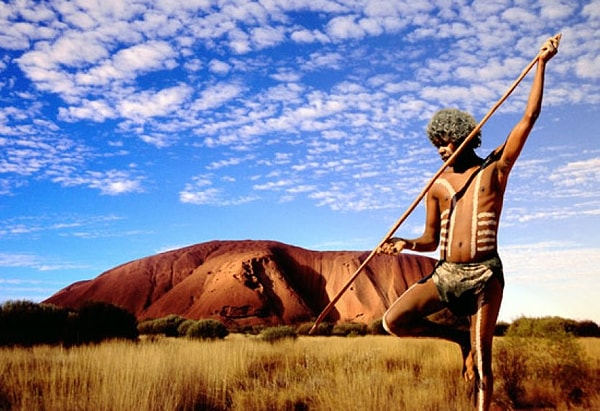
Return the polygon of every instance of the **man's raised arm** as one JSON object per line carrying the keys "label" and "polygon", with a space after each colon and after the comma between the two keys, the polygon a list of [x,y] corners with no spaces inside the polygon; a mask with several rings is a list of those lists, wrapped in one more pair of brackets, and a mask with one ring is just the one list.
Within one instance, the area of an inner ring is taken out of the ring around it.
{"label": "man's raised arm", "polygon": [[508,136],[498,163],[499,175],[500,180],[506,182],[508,175],[520,153],[541,111],[546,63],[558,52],[558,48],[559,36],[547,40],[542,47],[538,58],[537,69],[524,114],[520,121],[517,123]]}

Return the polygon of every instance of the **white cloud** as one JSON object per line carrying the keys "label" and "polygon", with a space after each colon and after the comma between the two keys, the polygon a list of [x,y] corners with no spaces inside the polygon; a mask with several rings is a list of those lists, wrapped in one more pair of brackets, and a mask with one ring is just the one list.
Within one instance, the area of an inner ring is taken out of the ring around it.
{"label": "white cloud", "polygon": [[540,14],[543,18],[552,19],[556,19],[565,18],[571,16],[576,9],[577,11],[577,5],[571,2],[562,0],[552,0],[550,1],[545,1],[541,3],[541,10]]}
{"label": "white cloud", "polygon": [[356,22],[358,16],[352,15],[347,15],[345,16],[340,16],[332,18],[327,25],[327,32],[330,37],[336,40],[355,39],[360,39],[366,35],[365,29]]}
{"label": "white cloud", "polygon": [[81,102],[80,106],[62,107],[59,108],[59,118],[65,121],[73,122],[85,119],[88,119],[97,122],[102,122],[108,119],[115,118],[117,114],[113,108],[108,102],[100,100],[95,100],[91,101],[86,99]]}
{"label": "white cloud", "polygon": [[165,89],[155,92],[149,90],[130,96],[119,102],[117,109],[119,110],[119,115],[125,118],[143,121],[148,118],[158,116],[165,116],[181,108],[183,103],[186,101],[191,93],[191,88],[186,85],[181,85]]}
{"label": "white cloud", "polygon": [[594,188],[593,187],[600,179],[600,157],[590,159],[572,162],[560,167],[548,178],[553,181],[559,190],[564,189],[576,188],[580,196],[596,195],[597,193],[590,193],[586,191]]}
{"label": "white cloud", "polygon": [[46,51],[46,58],[50,61],[58,68],[59,65],[63,66],[76,68],[94,63],[109,56],[109,52],[103,44],[97,41],[94,35],[85,32],[71,31],[60,37]]}
{"label": "white cloud", "polygon": [[277,181],[272,181],[262,184],[257,184],[252,187],[254,188],[252,189],[261,191],[266,190],[279,190],[283,188],[294,184],[293,181],[287,180],[279,180]]}
{"label": "white cloud", "polygon": [[600,19],[600,1],[596,0],[593,0],[586,4],[583,8],[582,14],[592,19]]}
{"label": "white cloud", "polygon": [[[31,268],[41,272],[46,271],[69,270],[85,268],[85,266],[76,264],[57,262],[52,258],[47,258],[31,253],[0,253],[0,267],[19,268]],[[41,281],[18,279],[6,279],[0,278],[0,286],[4,286],[8,284],[19,286],[27,284],[33,285],[45,283]]]}
{"label": "white cloud", "polygon": [[39,258],[33,254],[17,253],[0,253],[0,267],[38,267],[40,264]]}
{"label": "white cloud", "polygon": [[85,85],[99,85],[106,84],[114,80],[132,80],[140,74],[161,69],[166,69],[173,68],[176,64],[175,59],[176,53],[172,46],[166,42],[162,41],[151,41],[146,43],[136,45],[119,51],[110,59],[84,73],[79,74],[77,79],[78,83]]}
{"label": "white cloud", "polygon": [[103,172],[95,171],[85,171],[78,175],[72,169],[70,174],[57,175],[52,178],[52,181],[60,184],[66,187],[70,187],[83,185],[94,189],[98,189],[101,194],[112,196],[135,192],[144,192],[141,185],[142,177],[133,177],[128,171],[115,170],[111,170]]}
{"label": "white cloud", "polygon": [[209,70],[214,73],[219,74],[226,74],[231,70],[231,66],[227,63],[220,60],[214,59],[212,59],[209,63]]}
{"label": "white cloud", "polygon": [[595,56],[587,55],[578,59],[575,63],[575,69],[578,76],[582,78],[596,79],[600,78],[600,55]]}
{"label": "white cloud", "polygon": [[298,43],[315,43],[313,42],[328,43],[330,39],[324,33],[319,30],[309,30],[302,28],[304,29],[299,29],[292,32],[290,36],[291,40]]}
{"label": "white cloud", "polygon": [[179,193],[180,202],[187,204],[201,205],[222,206],[236,206],[257,200],[257,197],[251,195],[245,196],[230,196],[223,190],[218,188],[212,187],[204,189],[199,189],[192,184],[186,184],[185,188]]}
{"label": "white cloud", "polygon": [[171,146],[176,143],[176,137],[171,135],[156,133],[151,135],[139,135],[140,139],[146,143],[154,146],[158,148],[163,148]]}
{"label": "white cloud", "polygon": [[259,50],[265,48],[274,46],[280,43],[284,40],[285,36],[284,29],[281,27],[257,27],[251,30],[251,38],[255,49]]}
{"label": "white cloud", "polygon": [[205,167],[209,170],[217,170],[226,167],[238,165],[248,160],[253,158],[253,156],[247,156],[245,157],[236,157],[212,162]]}
{"label": "white cloud", "polygon": [[221,83],[214,85],[207,88],[202,91],[198,99],[193,103],[192,108],[199,111],[214,109],[239,96],[243,92],[243,88],[240,85],[228,83]]}
{"label": "white cloud", "polygon": [[510,277],[510,281],[517,282],[532,282],[540,286],[550,287],[566,285],[564,281],[568,278],[576,278],[583,284],[588,284],[597,276],[600,265],[600,249],[582,247],[575,243],[544,242],[540,243],[505,246],[501,248],[502,257],[506,267],[506,275]]}
{"label": "white cloud", "polygon": [[527,9],[518,7],[513,7],[508,9],[501,13],[503,19],[510,22],[515,25],[520,24],[527,24],[531,25],[537,22],[537,17],[534,13]]}

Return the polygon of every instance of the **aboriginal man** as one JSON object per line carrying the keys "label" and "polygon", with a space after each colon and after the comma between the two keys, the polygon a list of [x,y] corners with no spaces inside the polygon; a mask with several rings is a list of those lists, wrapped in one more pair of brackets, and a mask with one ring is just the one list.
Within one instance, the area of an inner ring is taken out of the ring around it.
{"label": "aboriginal man", "polygon": [[[543,46],[538,56],[537,68],[523,116],[509,134],[505,142],[483,159],[474,152],[481,142],[479,132],[434,183],[426,196],[426,217],[424,233],[416,239],[392,237],[379,248],[378,252],[393,254],[408,249],[419,252],[429,252],[440,248],[440,259],[431,275],[412,286],[399,297],[384,314],[383,325],[388,332],[397,336],[419,336],[444,338],[460,344],[465,363],[464,379],[476,381],[476,401],[479,410],[489,410],[493,388],[492,363],[492,340],[503,293],[504,280],[502,266],[497,249],[498,226],[509,174],[527,139],[541,110],[546,63],[557,53],[558,38],[550,38]],[[427,134],[445,162],[477,125],[471,115],[455,109],[445,109],[437,112],[427,125]],[[470,317],[470,332],[463,332],[426,321],[426,317],[446,307],[457,315]]]}

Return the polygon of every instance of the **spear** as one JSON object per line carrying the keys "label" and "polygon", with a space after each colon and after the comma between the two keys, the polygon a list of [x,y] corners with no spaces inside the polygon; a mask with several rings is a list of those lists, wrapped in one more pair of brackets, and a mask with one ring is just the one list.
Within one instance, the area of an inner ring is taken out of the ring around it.
{"label": "spear", "polygon": [[[354,273],[328,304],[322,311],[317,318],[309,331],[309,335],[313,335],[318,326],[367,265],[377,253],[377,250],[387,242],[417,206],[424,197],[435,182],[445,170],[461,153],[480,130],[487,121],[504,102],[516,88],[523,79],[535,65],[543,51],[540,51],[532,61],[528,65],[505,93],[494,105],[459,146],[455,151],[444,163],[429,181],[421,192],[391,228],[385,236],[361,264]],[[558,47],[562,34],[558,33],[554,38]]]}

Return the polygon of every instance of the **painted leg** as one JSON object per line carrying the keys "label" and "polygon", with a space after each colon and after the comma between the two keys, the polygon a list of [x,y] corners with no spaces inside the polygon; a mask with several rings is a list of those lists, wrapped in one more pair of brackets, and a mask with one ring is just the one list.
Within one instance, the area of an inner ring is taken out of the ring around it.
{"label": "painted leg", "polygon": [[471,331],[473,354],[475,358],[477,378],[476,379],[476,402],[478,411],[487,411],[490,407],[493,390],[492,355],[492,345],[494,332],[503,292],[502,287],[497,279],[492,279],[480,295],[478,301],[478,307],[477,311],[472,318]]}
{"label": "painted leg", "polygon": [[398,337],[412,336],[417,337],[431,337],[445,339],[459,344],[464,359],[471,350],[470,345],[469,333],[446,326],[434,323],[424,318],[444,308],[432,279],[428,279],[425,283],[417,283],[412,286],[396,300],[383,316],[383,325],[387,332]]}

